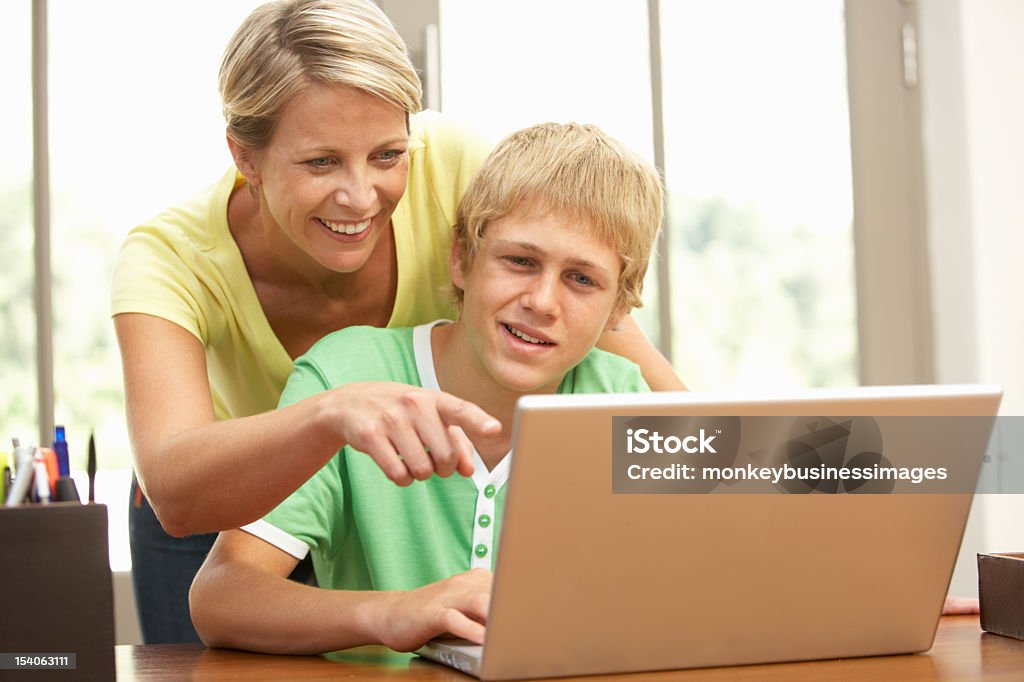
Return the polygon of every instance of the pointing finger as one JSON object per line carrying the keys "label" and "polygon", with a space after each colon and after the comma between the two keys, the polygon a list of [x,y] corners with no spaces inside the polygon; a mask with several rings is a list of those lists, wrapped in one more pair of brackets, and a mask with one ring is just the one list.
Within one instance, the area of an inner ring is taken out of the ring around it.
{"label": "pointing finger", "polygon": [[446,424],[460,426],[469,438],[494,436],[501,432],[502,425],[498,420],[473,403],[469,402],[448,394],[440,394],[438,402],[438,411]]}

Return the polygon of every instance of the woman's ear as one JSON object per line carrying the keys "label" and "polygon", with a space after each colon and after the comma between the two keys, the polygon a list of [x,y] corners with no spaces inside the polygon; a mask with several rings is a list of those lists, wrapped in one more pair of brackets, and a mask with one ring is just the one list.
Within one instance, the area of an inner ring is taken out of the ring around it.
{"label": "woman's ear", "polygon": [[239,171],[246,179],[249,184],[254,187],[259,187],[261,183],[261,179],[259,175],[253,152],[233,138],[229,133],[226,137],[230,152],[233,158],[236,167]]}

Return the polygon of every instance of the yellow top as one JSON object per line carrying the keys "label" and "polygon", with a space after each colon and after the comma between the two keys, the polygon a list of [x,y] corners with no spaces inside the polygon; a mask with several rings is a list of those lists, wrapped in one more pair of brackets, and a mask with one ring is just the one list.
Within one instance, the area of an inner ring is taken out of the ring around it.
{"label": "yellow top", "polygon": [[[171,321],[195,335],[205,347],[210,384],[216,416],[221,419],[247,416],[275,409],[293,363],[267,321],[227,221],[227,203],[233,189],[245,179],[232,167],[219,182],[180,206],[164,212],[129,232],[115,265],[111,297],[112,313],[145,313]],[[409,327],[441,318],[454,318],[456,311],[444,292],[449,281],[448,256],[457,205],[473,175],[487,154],[488,145],[431,111],[412,116],[409,149],[409,176],[407,190],[392,215],[398,266],[398,287],[389,327]]]}

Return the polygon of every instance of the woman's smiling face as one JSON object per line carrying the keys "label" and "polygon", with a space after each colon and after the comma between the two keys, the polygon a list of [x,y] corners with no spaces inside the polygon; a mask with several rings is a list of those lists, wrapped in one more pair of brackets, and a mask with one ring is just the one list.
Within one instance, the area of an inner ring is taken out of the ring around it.
{"label": "woman's smiling face", "polygon": [[282,112],[268,146],[262,150],[235,152],[239,168],[259,193],[262,214],[270,217],[294,245],[327,270],[344,273],[358,271],[369,259],[382,235],[387,235],[393,211],[405,192],[408,172],[408,133],[405,112],[377,97],[349,86],[313,84],[291,99]]}

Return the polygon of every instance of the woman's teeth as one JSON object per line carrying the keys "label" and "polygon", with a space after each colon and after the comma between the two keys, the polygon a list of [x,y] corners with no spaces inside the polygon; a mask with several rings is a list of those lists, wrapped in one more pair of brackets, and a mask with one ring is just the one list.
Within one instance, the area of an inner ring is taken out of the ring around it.
{"label": "woman's teeth", "polygon": [[336,233],[341,233],[349,235],[359,234],[367,229],[372,222],[372,218],[353,224],[337,223],[329,221],[325,219],[319,219],[320,222]]}

